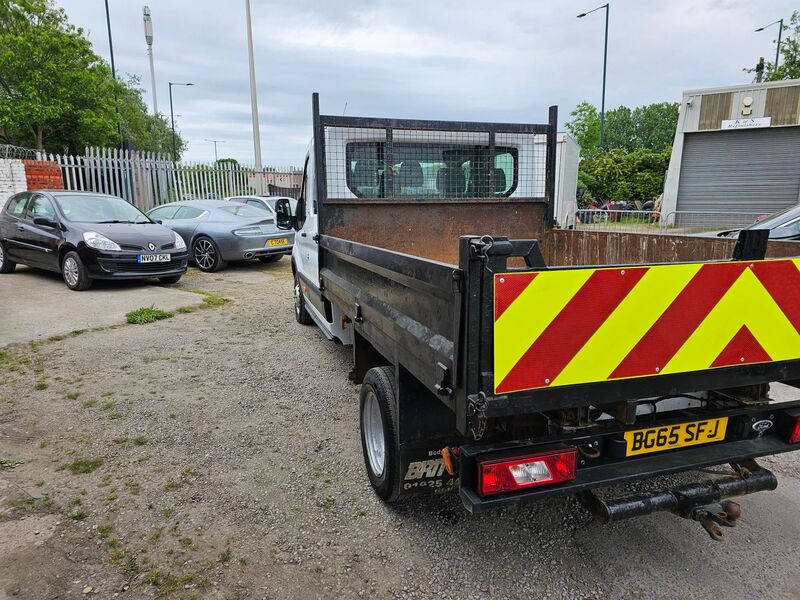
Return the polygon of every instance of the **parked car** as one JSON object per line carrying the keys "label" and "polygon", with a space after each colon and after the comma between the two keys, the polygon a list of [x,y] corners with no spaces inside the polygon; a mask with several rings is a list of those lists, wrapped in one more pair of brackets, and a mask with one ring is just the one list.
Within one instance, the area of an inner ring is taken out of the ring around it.
{"label": "parked car", "polygon": [[[769,239],[774,240],[783,240],[787,241],[796,240],[800,240],[800,205],[796,205],[763,218],[745,229],[766,229],[770,230]],[[741,230],[737,229],[720,232],[716,234],[719,237],[726,237],[737,238]]]}
{"label": "parked car", "polygon": [[0,215],[0,273],[13,273],[17,263],[60,273],[69,288],[77,291],[89,288],[94,279],[140,279],[154,277],[166,284],[176,283],[187,269],[188,254],[186,245],[180,236],[153,221],[131,204],[118,197],[86,192],[35,191],[16,194],[7,201]]}
{"label": "parked car", "polygon": [[248,195],[246,196],[237,196],[226,198],[227,201],[242,203],[268,212],[275,216],[276,212],[276,207],[279,200],[287,200],[293,211],[296,207],[297,199],[280,196],[270,196]]}
{"label": "parked car", "polygon": [[181,236],[189,248],[189,256],[202,271],[212,272],[224,269],[228,262],[255,259],[265,262],[278,261],[284,254],[291,253],[295,234],[277,230],[274,214],[248,205],[218,200],[192,200],[176,202],[160,206],[148,212],[149,217],[168,227]]}

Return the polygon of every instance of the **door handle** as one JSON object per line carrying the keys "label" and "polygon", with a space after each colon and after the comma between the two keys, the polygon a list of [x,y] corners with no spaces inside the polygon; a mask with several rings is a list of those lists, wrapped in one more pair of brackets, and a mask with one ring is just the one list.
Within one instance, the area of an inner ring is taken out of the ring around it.
{"label": "door handle", "polygon": [[302,232],[300,233],[301,237],[307,237],[307,234],[304,232]]}
{"label": "door handle", "polygon": [[21,225],[17,225],[19,226],[17,227],[18,231],[25,231],[25,227]]}

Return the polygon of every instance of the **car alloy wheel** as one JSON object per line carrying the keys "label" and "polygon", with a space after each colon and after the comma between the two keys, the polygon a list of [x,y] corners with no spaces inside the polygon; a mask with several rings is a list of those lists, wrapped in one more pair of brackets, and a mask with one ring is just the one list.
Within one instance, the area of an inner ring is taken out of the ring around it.
{"label": "car alloy wheel", "polygon": [[64,261],[63,266],[63,275],[64,279],[71,288],[77,286],[79,278],[79,268],[76,260],[72,256],[68,256]]}
{"label": "car alloy wheel", "polygon": [[197,240],[194,246],[194,255],[195,261],[202,270],[210,270],[213,266],[216,260],[217,254],[213,243],[210,239],[202,238]]}

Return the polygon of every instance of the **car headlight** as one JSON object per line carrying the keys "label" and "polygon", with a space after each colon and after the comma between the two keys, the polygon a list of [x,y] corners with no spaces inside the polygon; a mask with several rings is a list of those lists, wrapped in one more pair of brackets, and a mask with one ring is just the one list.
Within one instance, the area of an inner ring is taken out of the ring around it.
{"label": "car headlight", "polygon": [[121,247],[115,242],[101,234],[93,231],[88,231],[83,234],[84,241],[89,247],[100,250],[113,251],[121,251]]}
{"label": "car headlight", "polygon": [[177,250],[181,250],[186,249],[186,245],[183,239],[180,235],[173,231],[173,234],[175,238],[175,249]]}
{"label": "car headlight", "polygon": [[237,236],[258,236],[262,235],[262,231],[260,227],[256,226],[252,226],[250,227],[246,227],[239,229],[234,230],[233,234]]}

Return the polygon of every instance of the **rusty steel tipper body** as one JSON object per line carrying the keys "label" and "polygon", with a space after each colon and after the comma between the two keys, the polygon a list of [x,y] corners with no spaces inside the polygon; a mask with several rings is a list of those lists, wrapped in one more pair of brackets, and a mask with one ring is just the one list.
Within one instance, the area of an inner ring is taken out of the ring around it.
{"label": "rusty steel tipper body", "polygon": [[[413,492],[456,488],[467,510],[476,511],[575,492],[598,517],[606,521],[663,510],[699,521],[713,537],[739,517],[738,506],[727,498],[776,487],[776,476],[754,463],[757,457],[800,449],[800,263],[791,244],[768,244],[765,231],[747,231],[720,251],[720,240],[660,240],[641,241],[648,254],[633,262],[629,257],[637,236],[623,241],[627,260],[616,263],[610,237],[598,262],[576,265],[576,257],[558,255],[557,248],[575,247],[581,231],[553,231],[557,110],[550,108],[548,123],[528,125],[361,118],[321,115],[314,95],[314,139],[309,150],[303,194],[295,214],[285,220],[317,249],[316,270],[303,267],[302,246],[294,258],[296,304],[333,339],[353,346],[352,380],[361,384],[361,423],[365,465],[376,493],[388,502]],[[706,474],[680,486],[609,501],[593,489],[726,463],[733,467],[728,475],[710,482]],[[674,253],[688,244],[689,261]]]}

